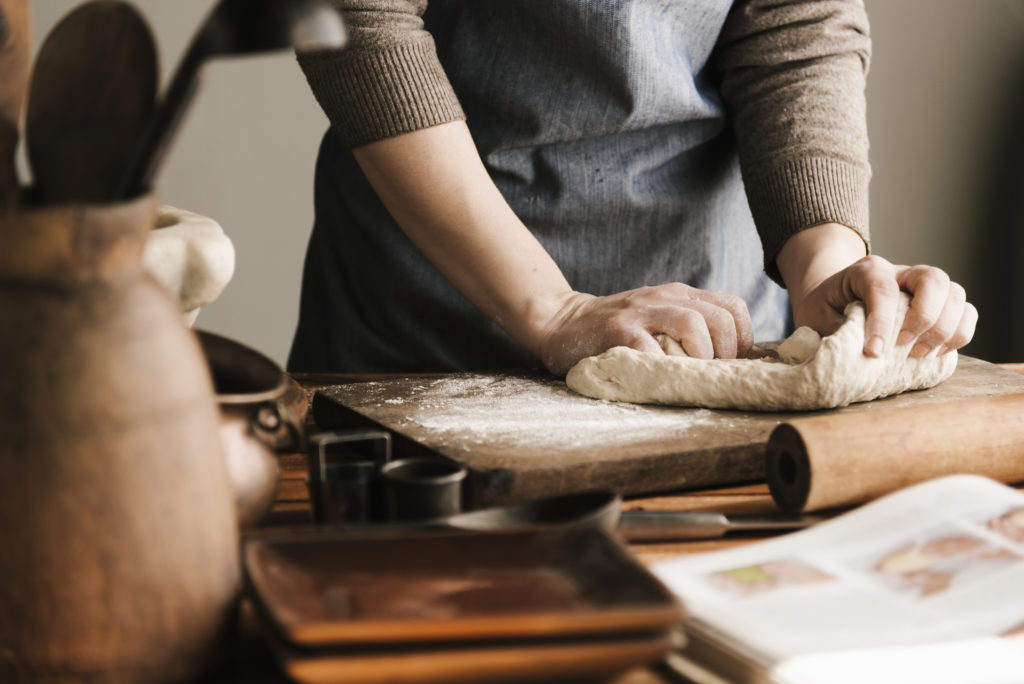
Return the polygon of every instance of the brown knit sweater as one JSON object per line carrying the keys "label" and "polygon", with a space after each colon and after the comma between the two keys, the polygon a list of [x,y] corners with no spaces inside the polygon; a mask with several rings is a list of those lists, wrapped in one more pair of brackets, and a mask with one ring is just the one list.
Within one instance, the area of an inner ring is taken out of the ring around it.
{"label": "brown knit sweater", "polygon": [[[794,233],[811,226],[834,221],[852,228],[868,241],[868,185],[870,174],[865,114],[864,87],[870,52],[869,26],[861,0],[740,0],[735,2],[717,42],[715,66],[734,128],[746,193],[763,244],[767,273],[778,280],[773,260],[784,242]],[[300,56],[300,63],[317,98],[345,145],[352,147],[464,117],[461,106],[439,62],[431,35],[424,30],[421,16],[427,5],[425,0],[332,0],[342,12],[350,33],[349,45],[344,50]]]}

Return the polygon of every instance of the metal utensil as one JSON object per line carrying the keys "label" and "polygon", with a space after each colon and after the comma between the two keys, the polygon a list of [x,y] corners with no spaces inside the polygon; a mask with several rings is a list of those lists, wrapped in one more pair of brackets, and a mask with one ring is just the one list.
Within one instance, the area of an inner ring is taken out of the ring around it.
{"label": "metal utensil", "polygon": [[258,53],[294,47],[298,51],[337,48],[344,44],[345,34],[339,13],[322,0],[221,0],[204,20],[182,58],[158,109],[119,183],[118,196],[128,197],[150,188],[160,165],[197,89],[202,66],[213,57]]}
{"label": "metal utensil", "polygon": [[27,151],[35,179],[36,188],[42,199],[50,203],[81,202],[102,202],[114,199],[119,181],[154,111],[158,74],[156,47],[147,23],[133,6],[119,0],[94,0],[81,5],[62,18],[43,41],[34,66],[26,116]]}
{"label": "metal utensil", "polygon": [[589,526],[614,531],[629,541],[664,541],[686,539],[717,538],[731,532],[760,532],[797,530],[818,522],[821,518],[813,516],[786,517],[780,516],[730,516],[715,512],[681,511],[621,511],[621,499],[617,494],[606,491],[595,491],[539,499],[519,504],[484,509],[452,516],[433,522],[445,527],[463,529],[482,530],[537,526]]}
{"label": "metal utensil", "polygon": [[30,9],[29,0],[0,0],[0,208],[15,205],[19,189],[15,161],[16,150],[20,134],[20,122],[30,70]]}
{"label": "metal utensil", "polygon": [[470,530],[491,530],[518,527],[555,526],[595,527],[614,532],[620,520],[621,498],[617,494],[607,491],[594,491],[542,498],[518,504],[481,509],[451,516],[437,522],[446,527]]}
{"label": "metal utensil", "polygon": [[757,532],[790,531],[805,528],[823,519],[815,516],[730,516],[717,512],[685,511],[636,511],[622,512],[617,532],[629,541],[661,541],[689,539],[717,538],[731,532]]}

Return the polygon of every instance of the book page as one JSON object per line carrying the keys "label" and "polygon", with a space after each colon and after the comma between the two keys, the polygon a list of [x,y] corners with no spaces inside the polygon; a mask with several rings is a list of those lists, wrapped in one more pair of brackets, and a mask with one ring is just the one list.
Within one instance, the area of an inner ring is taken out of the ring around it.
{"label": "book page", "polygon": [[[776,681],[819,681],[825,666],[830,681],[880,681],[878,674],[944,653],[967,657],[949,646],[950,642],[986,652],[989,659],[1017,666],[1016,682],[1024,681],[1024,494],[986,478],[960,474],[923,483],[888,496],[811,529],[743,547],[667,561],[653,567],[655,574],[681,598],[695,618],[688,627],[727,641],[759,662],[774,664]],[[891,681],[937,683],[941,681],[1005,681],[997,679],[962,679],[914,678],[912,672],[902,672]],[[868,670],[854,673],[851,663],[862,663]],[[938,675],[953,673],[949,663]],[[868,658],[864,649],[877,651]]]}

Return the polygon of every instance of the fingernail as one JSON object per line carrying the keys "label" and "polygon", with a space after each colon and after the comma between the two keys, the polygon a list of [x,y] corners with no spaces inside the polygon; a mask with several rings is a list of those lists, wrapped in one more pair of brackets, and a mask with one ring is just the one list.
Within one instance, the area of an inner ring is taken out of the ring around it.
{"label": "fingernail", "polygon": [[910,353],[910,356],[914,358],[921,358],[928,354],[931,349],[931,347],[926,344],[918,342],[920,343],[915,344]]}
{"label": "fingernail", "polygon": [[915,335],[911,332],[906,330],[902,330],[899,334],[896,341],[896,346],[903,346],[908,344],[915,339]]}
{"label": "fingernail", "polygon": [[874,357],[880,357],[884,351],[884,342],[881,336],[875,335],[869,339],[865,346],[865,351],[867,355]]}

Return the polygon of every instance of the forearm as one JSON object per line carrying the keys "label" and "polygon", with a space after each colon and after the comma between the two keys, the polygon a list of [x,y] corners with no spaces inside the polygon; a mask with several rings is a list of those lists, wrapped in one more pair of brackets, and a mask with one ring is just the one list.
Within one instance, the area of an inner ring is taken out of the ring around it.
{"label": "forearm", "polygon": [[462,122],[451,122],[362,146],[353,150],[356,159],[391,215],[416,246],[465,297],[530,352],[539,354],[545,327],[572,292],[560,269],[511,209],[487,174],[467,128]]}

